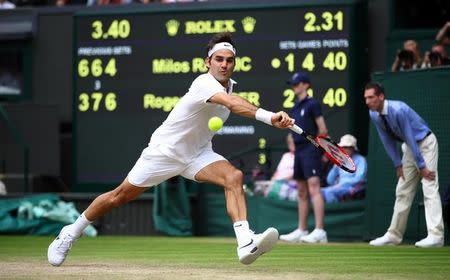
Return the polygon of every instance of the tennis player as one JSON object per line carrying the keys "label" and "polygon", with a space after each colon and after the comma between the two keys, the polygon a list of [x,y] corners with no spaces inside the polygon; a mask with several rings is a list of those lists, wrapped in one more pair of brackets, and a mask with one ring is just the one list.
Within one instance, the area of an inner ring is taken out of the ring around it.
{"label": "tennis player", "polygon": [[74,242],[81,236],[83,231],[88,225],[114,208],[119,207],[136,198],[150,187],[157,185],[170,178],[179,175],[195,181],[212,183],[224,187],[227,211],[232,221],[237,240],[237,253],[240,263],[251,264],[262,254],[271,250],[278,240],[278,231],[274,228],[269,228],[261,234],[254,234],[249,227],[246,204],[243,188],[243,174],[222,156],[212,150],[212,139],[215,133],[208,129],[208,120],[216,115],[225,121],[231,112],[249,118],[254,118],[267,124],[284,129],[292,127],[295,121],[284,112],[272,112],[256,107],[242,98],[232,94],[235,82],[231,78],[235,67],[236,49],[229,33],[220,33],[213,36],[207,46],[207,54],[205,61],[209,71],[197,77],[193,82],[187,93],[183,96],[160,127],[154,131],[149,143],[123,182],[115,190],[99,195],[73,224],[65,226],[48,248],[48,262],[56,267],[62,264]]}

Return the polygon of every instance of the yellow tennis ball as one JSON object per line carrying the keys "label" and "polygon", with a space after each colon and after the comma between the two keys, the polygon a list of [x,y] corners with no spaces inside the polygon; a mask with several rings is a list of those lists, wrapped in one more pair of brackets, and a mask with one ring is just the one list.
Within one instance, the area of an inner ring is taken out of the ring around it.
{"label": "yellow tennis ball", "polygon": [[222,128],[223,124],[223,123],[222,119],[216,116],[211,118],[210,118],[208,122],[208,126],[210,130],[216,132]]}

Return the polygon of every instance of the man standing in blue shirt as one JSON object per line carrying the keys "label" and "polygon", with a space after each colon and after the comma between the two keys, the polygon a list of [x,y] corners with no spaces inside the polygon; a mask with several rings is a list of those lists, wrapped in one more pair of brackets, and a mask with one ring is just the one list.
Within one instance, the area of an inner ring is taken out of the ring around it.
{"label": "man standing in blue shirt", "polygon": [[[294,134],[295,151],[294,170],[294,179],[298,181],[299,190],[298,209],[298,228],[289,234],[281,235],[279,239],[290,242],[327,243],[327,235],[324,229],[324,201],[320,190],[321,160],[322,155],[321,151],[300,135]],[[297,97],[294,107],[291,112],[291,117],[295,119],[296,124],[312,135],[325,135],[328,133],[322,113],[320,103],[315,99],[309,96],[307,91],[312,84],[306,72],[298,72],[293,75],[287,83],[291,86]],[[315,228],[312,232],[308,234],[307,225],[307,220],[310,200],[312,201],[315,219]]]}
{"label": "man standing in blue shirt", "polygon": [[[415,243],[416,247],[442,247],[444,240],[444,232],[441,201],[439,193],[439,186],[437,170],[438,158],[438,141],[424,120],[411,108],[403,102],[385,99],[385,93],[382,84],[371,82],[365,86],[364,96],[366,104],[370,111],[370,117],[375,125],[382,142],[396,169],[398,180],[396,188],[396,199],[391,224],[386,234],[369,242],[372,246],[395,245],[401,243],[404,234],[411,205],[415,195],[419,181],[422,181],[426,221],[428,233],[427,237]],[[402,142],[403,158],[397,148],[397,142]]]}

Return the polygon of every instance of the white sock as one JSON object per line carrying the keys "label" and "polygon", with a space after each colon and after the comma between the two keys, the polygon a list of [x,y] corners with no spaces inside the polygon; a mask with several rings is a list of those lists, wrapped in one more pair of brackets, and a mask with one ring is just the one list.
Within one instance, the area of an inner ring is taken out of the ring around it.
{"label": "white sock", "polygon": [[92,222],[93,221],[89,221],[86,217],[85,218],[84,211],[77,219],[74,223],[70,225],[71,232],[77,236],[81,236],[86,227],[90,225]]}
{"label": "white sock", "polygon": [[249,225],[247,221],[238,221],[233,224],[233,226],[235,233],[237,239],[238,247],[242,247],[250,243],[251,239],[250,234]]}

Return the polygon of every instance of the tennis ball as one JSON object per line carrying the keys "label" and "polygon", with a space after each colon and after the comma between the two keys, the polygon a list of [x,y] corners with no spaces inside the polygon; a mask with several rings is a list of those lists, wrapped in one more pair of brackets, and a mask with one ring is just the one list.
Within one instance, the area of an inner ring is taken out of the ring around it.
{"label": "tennis ball", "polygon": [[223,123],[222,119],[216,116],[211,118],[210,118],[208,122],[208,126],[210,130],[216,132],[222,128],[223,124]]}

